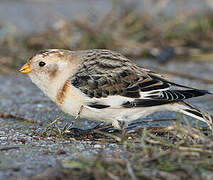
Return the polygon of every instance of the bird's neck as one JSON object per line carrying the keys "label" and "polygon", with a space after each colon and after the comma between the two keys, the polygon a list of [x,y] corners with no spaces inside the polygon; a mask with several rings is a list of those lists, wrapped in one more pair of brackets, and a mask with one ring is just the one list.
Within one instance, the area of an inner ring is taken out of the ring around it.
{"label": "bird's neck", "polygon": [[53,79],[50,79],[50,82],[48,83],[49,85],[47,88],[47,90],[46,95],[54,101],[56,101],[58,92],[64,87],[64,85],[69,78],[70,74],[69,72],[64,71],[64,72],[57,76]]}
{"label": "bird's neck", "polygon": [[58,91],[64,86],[65,82],[69,79],[70,73],[71,72],[65,71],[63,73],[59,73],[58,75],[53,78],[47,76],[44,78],[41,74],[41,78],[39,78],[39,75],[35,76],[34,75],[30,75],[30,77],[33,83],[35,83],[44,93],[46,95],[52,100],[54,101],[56,100]]}

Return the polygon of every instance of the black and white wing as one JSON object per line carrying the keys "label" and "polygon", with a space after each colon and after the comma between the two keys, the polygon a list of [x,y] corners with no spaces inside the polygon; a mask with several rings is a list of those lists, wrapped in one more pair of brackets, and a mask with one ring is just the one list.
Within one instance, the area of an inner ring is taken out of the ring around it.
{"label": "black and white wing", "polygon": [[[124,107],[128,108],[135,107],[147,107],[177,102],[190,98],[203,95],[208,93],[208,91],[196,89],[176,84],[169,81],[163,78],[159,75],[143,68],[137,66],[119,53],[114,52],[106,50],[94,50],[88,53],[83,62],[80,66],[76,74],[72,76],[71,82],[73,86],[81,90],[82,92],[93,100],[91,104],[88,104],[88,106],[96,108],[103,108],[110,107],[113,102],[107,104],[105,100],[102,104],[101,99],[105,99],[109,98],[113,96],[119,96],[121,100],[120,107]],[[175,87],[185,88],[184,90],[180,90]]]}

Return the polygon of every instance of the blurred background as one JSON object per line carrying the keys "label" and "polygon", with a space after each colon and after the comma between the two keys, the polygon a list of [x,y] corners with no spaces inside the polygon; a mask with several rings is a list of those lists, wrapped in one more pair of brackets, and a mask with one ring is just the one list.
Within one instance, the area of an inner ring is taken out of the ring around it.
{"label": "blurred background", "polygon": [[26,59],[39,50],[49,48],[62,48],[74,50],[82,49],[103,48],[112,49],[118,51],[131,58],[137,59],[142,58],[151,59],[155,62],[166,63],[172,60],[178,61],[182,61],[183,65],[187,61],[211,61],[213,58],[212,49],[213,51],[213,1],[209,0],[106,0],[42,0],[0,0],[0,72],[7,73],[17,69]]}

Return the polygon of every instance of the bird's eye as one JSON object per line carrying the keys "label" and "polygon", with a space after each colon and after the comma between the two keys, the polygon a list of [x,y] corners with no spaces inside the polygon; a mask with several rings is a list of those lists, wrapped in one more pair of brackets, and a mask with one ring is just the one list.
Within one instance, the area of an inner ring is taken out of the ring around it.
{"label": "bird's eye", "polygon": [[40,68],[41,67],[45,66],[46,63],[42,61],[40,62],[39,63]]}

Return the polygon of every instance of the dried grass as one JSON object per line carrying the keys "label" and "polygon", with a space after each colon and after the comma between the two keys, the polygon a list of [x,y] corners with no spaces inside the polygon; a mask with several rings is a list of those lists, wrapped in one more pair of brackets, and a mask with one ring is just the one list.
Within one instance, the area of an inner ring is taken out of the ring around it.
{"label": "dried grass", "polygon": [[[139,129],[133,133],[127,134],[123,138],[121,134],[111,134],[108,136],[108,133],[100,133],[104,134],[103,139],[99,138],[91,139],[105,143],[110,142],[119,143],[120,147],[125,154],[125,155],[116,153],[113,158],[106,158],[106,154],[104,153],[104,149],[100,149],[100,153],[93,157],[88,159],[80,154],[75,160],[58,161],[58,166],[53,168],[55,173],[49,174],[49,178],[56,179],[58,178],[63,179],[79,179],[83,178],[90,179],[167,179],[198,179],[213,178],[213,137],[210,131],[205,131],[192,127],[189,125],[183,125],[178,121],[174,124],[165,128],[159,128],[159,132],[156,128],[143,129],[145,128]],[[33,179],[41,179],[46,177],[50,170],[50,169],[43,173],[32,178]]]}

